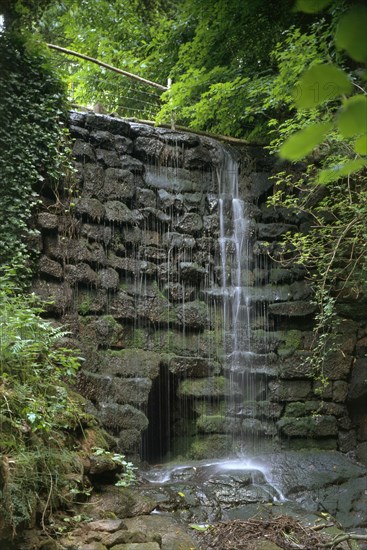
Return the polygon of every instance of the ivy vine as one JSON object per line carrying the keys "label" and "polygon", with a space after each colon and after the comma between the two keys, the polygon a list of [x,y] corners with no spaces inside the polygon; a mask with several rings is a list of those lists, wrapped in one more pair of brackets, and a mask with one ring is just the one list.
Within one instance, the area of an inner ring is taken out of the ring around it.
{"label": "ivy vine", "polygon": [[2,77],[0,81],[0,176],[1,180],[0,195],[0,217],[2,221],[0,229],[0,264],[17,266],[19,281],[24,284],[29,280],[33,256],[37,247],[37,231],[32,220],[36,206],[40,199],[40,192],[45,182],[56,188],[65,177],[65,173],[69,168],[67,142],[67,131],[64,124],[66,117],[66,97],[64,87],[49,65],[46,52],[35,47],[33,42],[17,34],[3,32],[0,36],[0,68]]}

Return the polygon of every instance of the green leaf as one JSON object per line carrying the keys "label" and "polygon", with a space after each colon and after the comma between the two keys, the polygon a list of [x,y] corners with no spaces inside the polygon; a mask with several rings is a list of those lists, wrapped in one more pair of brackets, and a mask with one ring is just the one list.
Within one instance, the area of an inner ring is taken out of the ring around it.
{"label": "green leaf", "polygon": [[299,108],[308,109],[313,108],[325,102],[333,100],[342,95],[350,93],[352,89],[352,84],[346,73],[333,64],[318,64],[310,67],[301,77],[293,93],[296,106]]}
{"label": "green leaf", "polygon": [[367,133],[367,97],[362,95],[357,95],[350,98],[344,102],[342,110],[338,118],[337,124],[340,132],[343,137],[352,137],[359,134],[363,134]]}
{"label": "green leaf", "polygon": [[307,13],[316,13],[321,11],[331,3],[331,0],[297,0],[295,7],[296,12],[297,11],[301,11]]}
{"label": "green leaf", "polygon": [[363,6],[356,6],[350,10],[341,18],[336,31],[335,38],[336,47],[346,50],[350,56],[357,61],[367,61],[367,41],[366,37],[367,19],[367,8]]}
{"label": "green leaf", "polygon": [[332,128],[332,123],[325,123],[323,124],[314,124],[292,135],[282,146],[279,153],[281,158],[284,158],[289,160],[296,161],[301,159],[312,151],[318,144],[322,142],[325,136]]}
{"label": "green leaf", "polygon": [[206,531],[211,528],[211,525],[209,524],[189,524],[189,527],[192,529],[203,532],[204,531]]}
{"label": "green leaf", "polygon": [[337,165],[330,169],[322,170],[319,175],[318,179],[318,183],[322,184],[326,184],[331,182],[336,181],[341,178],[357,172],[367,164],[367,159],[356,159],[346,163],[342,165]]}
{"label": "green leaf", "polygon": [[363,155],[367,155],[367,134],[361,136],[355,141],[354,148],[355,152],[358,154]]}

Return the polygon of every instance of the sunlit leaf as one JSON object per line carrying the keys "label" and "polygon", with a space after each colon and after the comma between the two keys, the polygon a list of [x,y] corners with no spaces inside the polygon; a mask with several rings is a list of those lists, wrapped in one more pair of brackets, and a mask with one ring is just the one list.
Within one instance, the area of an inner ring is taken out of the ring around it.
{"label": "sunlit leaf", "polygon": [[181,492],[178,492],[178,495],[183,498],[185,497],[185,494]]}
{"label": "sunlit leaf", "polygon": [[330,4],[332,0],[297,0],[295,7],[296,12],[297,11],[301,11],[307,13],[316,13],[321,11]]}
{"label": "sunlit leaf", "polygon": [[363,155],[367,155],[367,134],[361,136],[355,141],[354,148],[355,152],[358,154]]}
{"label": "sunlit leaf", "polygon": [[301,77],[294,91],[294,97],[297,108],[313,108],[327,101],[333,100],[344,94],[350,93],[352,89],[352,84],[346,73],[333,64],[317,64],[309,68]]}
{"label": "sunlit leaf", "polygon": [[318,144],[322,142],[327,133],[332,129],[332,123],[325,123],[323,124],[314,124],[292,135],[282,146],[279,153],[281,157],[290,160],[296,161],[301,159],[312,151]]}
{"label": "sunlit leaf", "polygon": [[318,179],[318,183],[322,184],[326,184],[337,180],[343,177],[345,177],[357,172],[362,168],[367,165],[367,159],[356,159],[341,165],[337,165],[330,169],[322,170],[319,175]]}
{"label": "sunlit leaf", "polygon": [[367,97],[362,95],[356,95],[345,101],[337,122],[338,128],[343,137],[351,137],[355,135],[367,133]]}
{"label": "sunlit leaf", "polygon": [[367,19],[367,8],[363,6],[356,6],[350,10],[341,18],[336,31],[335,38],[335,42],[338,48],[346,50],[348,53],[354,60],[363,62],[367,60],[367,41],[366,37]]}
{"label": "sunlit leaf", "polygon": [[189,524],[189,527],[192,529],[199,531],[207,531],[209,528],[210,530],[211,525],[207,524]]}

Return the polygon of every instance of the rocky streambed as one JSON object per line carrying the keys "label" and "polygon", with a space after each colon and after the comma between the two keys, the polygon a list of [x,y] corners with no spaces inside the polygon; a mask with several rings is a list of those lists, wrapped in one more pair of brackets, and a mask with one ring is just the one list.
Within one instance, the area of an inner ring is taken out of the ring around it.
{"label": "rocky streambed", "polygon": [[272,550],[295,548],[308,549],[332,547],[331,541],[341,541],[334,548],[356,549],[363,548],[363,539],[340,540],[345,532],[355,534],[359,537],[367,537],[366,468],[335,451],[300,451],[226,461],[197,462],[159,466],[139,471],[138,483],[130,489],[115,487],[113,476],[107,484],[106,472],[101,469],[93,479],[93,490],[90,497],[83,503],[77,504],[71,509],[55,515],[46,535],[32,531],[16,546],[17,550],[43,549],[48,550],[193,550],[225,549]]}

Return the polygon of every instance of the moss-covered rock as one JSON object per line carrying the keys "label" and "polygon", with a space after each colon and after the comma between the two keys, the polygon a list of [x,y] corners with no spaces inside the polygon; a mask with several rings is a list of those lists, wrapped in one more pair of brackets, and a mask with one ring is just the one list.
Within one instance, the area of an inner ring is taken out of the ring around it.
{"label": "moss-covered rock", "polygon": [[183,396],[198,398],[219,398],[231,395],[232,396],[241,396],[242,392],[237,384],[230,384],[229,380],[221,376],[216,377],[197,379],[186,379],[179,384],[178,392],[178,396],[185,397]]}
{"label": "moss-covered rock", "polygon": [[218,458],[227,456],[232,446],[232,437],[228,435],[216,434],[204,436],[197,436],[195,440],[192,444],[188,453],[188,457],[194,459],[199,459]]}

